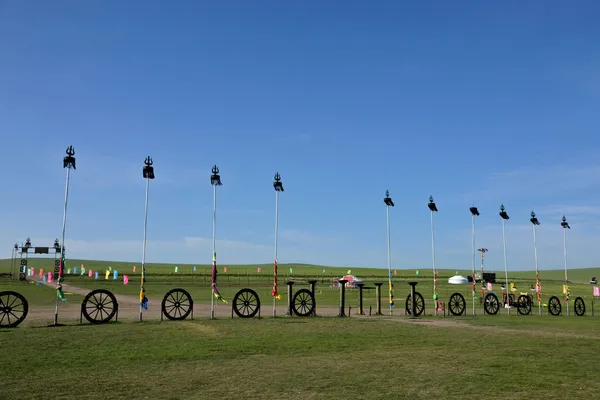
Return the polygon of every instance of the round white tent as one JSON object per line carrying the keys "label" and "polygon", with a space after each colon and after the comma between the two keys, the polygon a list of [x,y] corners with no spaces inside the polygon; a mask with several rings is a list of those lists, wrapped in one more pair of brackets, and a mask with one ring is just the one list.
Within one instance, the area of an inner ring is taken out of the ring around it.
{"label": "round white tent", "polygon": [[448,283],[453,284],[468,284],[469,282],[467,278],[463,276],[458,275],[454,275],[456,276],[453,276],[448,279]]}

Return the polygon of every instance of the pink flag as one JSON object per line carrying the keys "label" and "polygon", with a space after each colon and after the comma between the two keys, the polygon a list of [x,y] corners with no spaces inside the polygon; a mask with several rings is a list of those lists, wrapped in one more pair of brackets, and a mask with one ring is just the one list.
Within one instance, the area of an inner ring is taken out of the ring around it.
{"label": "pink flag", "polygon": [[600,297],[600,287],[596,286],[595,286],[593,291],[593,295],[596,297]]}
{"label": "pink flag", "polygon": [[137,272],[136,271],[136,267],[134,264],[133,269],[133,273]]}
{"label": "pink flag", "polygon": [[91,270],[88,271],[88,276],[91,278],[93,275],[93,271]]}
{"label": "pink flag", "polygon": [[492,288],[492,284],[493,283],[489,282],[487,284],[487,290],[491,291],[493,290]]}
{"label": "pink flag", "polygon": [[53,279],[53,276],[52,272],[48,272],[47,275],[47,279],[48,283],[52,283]]}
{"label": "pink flag", "polygon": [[44,270],[42,269],[40,269],[39,272],[39,277],[41,280],[44,274]]}
{"label": "pink flag", "polygon": [[228,272],[227,271],[227,267],[224,267],[224,273]]}
{"label": "pink flag", "polygon": [[261,267],[258,267],[257,270],[258,273],[261,273],[262,269]]}
{"label": "pink flag", "polygon": [[31,276],[35,275],[35,269],[33,266],[31,269]]}
{"label": "pink flag", "polygon": [[129,280],[127,275],[124,275],[123,277],[123,281],[126,286],[128,284],[128,280]]}

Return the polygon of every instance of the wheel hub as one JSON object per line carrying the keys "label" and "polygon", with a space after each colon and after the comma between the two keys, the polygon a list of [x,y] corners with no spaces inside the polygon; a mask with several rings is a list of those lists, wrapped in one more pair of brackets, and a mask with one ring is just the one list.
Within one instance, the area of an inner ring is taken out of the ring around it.
{"label": "wheel hub", "polygon": [[178,302],[176,302],[175,305],[176,308],[180,308],[180,303]]}
{"label": "wheel hub", "polygon": [[97,309],[99,310],[103,309],[103,304],[97,304]]}
{"label": "wheel hub", "polygon": [[247,307],[250,305],[249,301],[244,301],[244,306]]}

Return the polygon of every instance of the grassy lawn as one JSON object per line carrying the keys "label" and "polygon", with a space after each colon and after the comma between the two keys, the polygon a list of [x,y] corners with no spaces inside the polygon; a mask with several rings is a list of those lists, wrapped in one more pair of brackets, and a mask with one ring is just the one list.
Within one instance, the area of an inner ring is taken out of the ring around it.
{"label": "grassy lawn", "polygon": [[408,322],[403,318],[306,318],[196,320],[181,322],[111,324],[99,326],[84,325],[55,328],[21,328],[0,332],[2,399],[196,399],[205,398],[240,399],[270,399],[274,398],[323,399],[458,398],[462,399],[529,398],[572,398],[594,398],[600,395],[599,367],[597,363],[598,331],[593,318],[499,317],[465,318],[457,325],[435,326]]}

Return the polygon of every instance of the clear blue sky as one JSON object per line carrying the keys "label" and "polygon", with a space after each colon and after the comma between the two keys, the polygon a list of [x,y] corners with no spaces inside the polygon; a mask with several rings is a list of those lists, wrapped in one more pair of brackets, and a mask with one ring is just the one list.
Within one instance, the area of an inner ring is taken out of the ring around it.
{"label": "clear blue sky", "polygon": [[434,196],[440,210],[436,217],[437,268],[471,268],[470,207],[473,201],[483,214],[477,219],[477,247],[487,247],[489,268],[503,269],[501,224],[498,209],[503,202],[511,218],[507,224],[508,267],[513,270],[534,268],[529,211],[536,210],[542,223],[538,233],[541,268],[563,268],[561,216],[565,212],[573,228],[569,233],[570,267],[598,266],[600,253],[600,135],[600,2],[508,1],[497,3],[474,1],[369,2],[365,1],[181,1],[25,2],[0,0],[0,129],[4,187],[0,201],[0,244],[7,258],[12,244],[31,236],[35,245],[48,245],[60,235],[65,174],[61,162],[67,145],[76,146],[77,170],[72,173],[66,245],[69,258],[141,260],[145,184],[140,170],[147,155],[154,157],[157,178],[150,187],[148,262],[211,263],[212,188],[209,179],[211,165],[219,164],[224,185],[219,188],[218,263],[270,263],[273,257],[274,209],[273,173],[280,171],[285,189],[280,202],[280,261],[386,268],[385,190],[389,189],[396,205],[392,213],[393,268],[431,269],[429,194]]}

